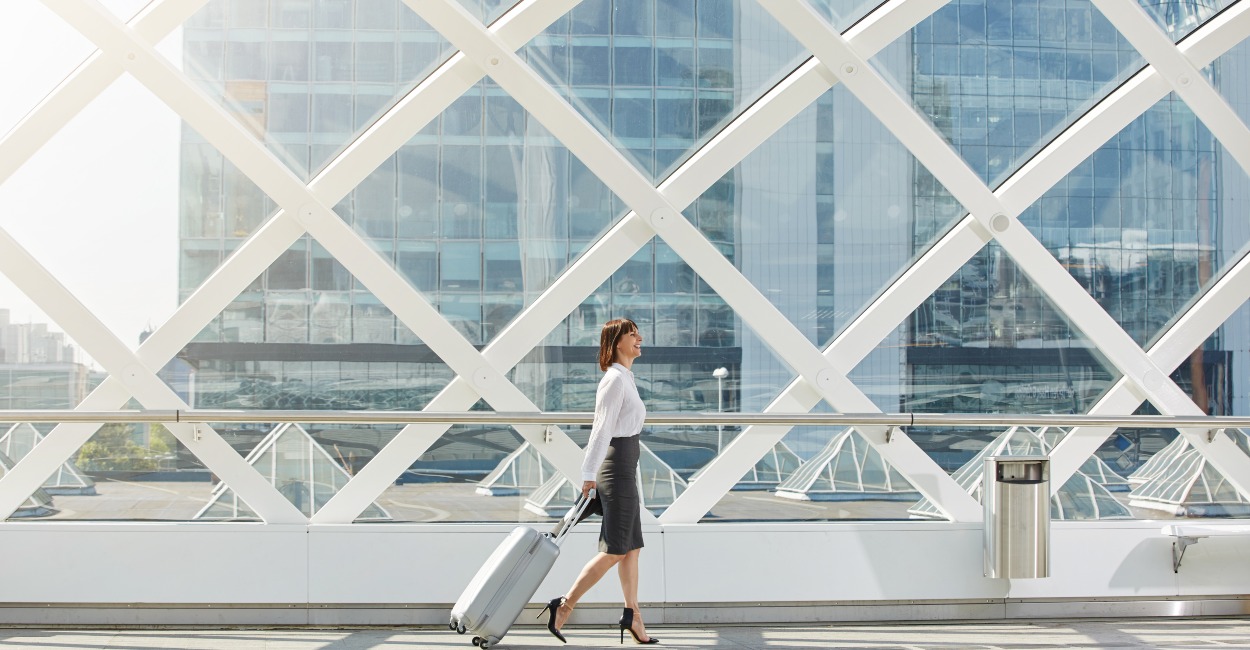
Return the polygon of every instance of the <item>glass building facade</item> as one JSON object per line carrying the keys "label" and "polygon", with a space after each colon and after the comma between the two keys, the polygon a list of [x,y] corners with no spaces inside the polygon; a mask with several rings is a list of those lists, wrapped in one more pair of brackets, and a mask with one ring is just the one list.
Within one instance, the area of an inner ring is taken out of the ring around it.
{"label": "glass building facade", "polygon": [[[338,203],[335,212],[475,346],[486,346],[629,211],[623,200],[488,76],[449,106]],[[684,216],[815,345],[823,348],[968,211],[856,98],[837,85],[797,115],[684,209]],[[758,4],[744,0],[587,0],[521,48],[519,55],[654,184],[659,185],[723,128],[808,59],[807,51]],[[1212,135],[1181,100],[1172,95],[1146,112],[1020,214],[1019,219],[1138,344],[1147,345],[1212,282],[1246,237],[1224,213],[1245,181]],[[229,2],[214,0],[184,27],[184,69],[308,183],[456,49],[398,0]],[[1093,105],[1142,69],[1145,60],[1090,2],[1050,0],[998,3],[961,0],[944,5],[871,61],[990,188],[998,187]],[[421,409],[455,374],[316,239],[299,239],[179,354],[196,374],[190,403],[201,408]],[[1120,376],[998,245],[991,243],[951,276],[857,367],[852,377],[880,409],[889,412],[1084,413]],[[762,410],[795,375],[663,238],[644,243],[508,374],[540,410],[589,411],[597,378],[593,363],[599,324],[618,315],[636,320],[648,345],[636,374],[651,411]],[[182,137],[179,287],[186,298],[273,214],[277,205],[190,127]],[[420,482],[444,474],[471,483],[521,444],[515,433],[468,427],[451,431],[407,473]],[[1172,375],[1209,414],[1237,414],[1236,369],[1243,352],[1220,330]],[[688,478],[720,448],[715,431],[652,431],[658,456]],[[958,468],[1001,431],[914,431],[913,436],[948,472]],[[351,455],[348,471],[364,465],[396,432],[313,427],[310,435]],[[1127,474],[1173,437],[1146,431],[1121,435],[1102,452]],[[1176,39],[1220,10],[1219,3],[1183,2],[1147,6]],[[838,29],[848,29],[870,6],[817,1],[815,8]],[[786,442],[803,459],[814,457],[837,430],[792,431]],[[465,1],[465,8],[489,24],[510,7]],[[229,437],[246,454],[265,432],[258,426]],[[1219,87],[1223,60],[1205,71]]]}
{"label": "glass building facade", "polygon": [[[1152,63],[1111,19],[1085,0],[954,0],[877,45],[859,39],[877,2],[810,0],[802,6],[856,43],[868,66],[994,197],[1030,196],[1009,215],[1066,274],[1064,294],[986,226],[969,226],[972,194],[920,152],[903,116],[881,112],[837,65],[824,72],[795,28],[758,0],[584,0],[564,14],[541,5],[521,11],[535,26],[514,48],[530,79],[463,77],[459,48],[402,0],[209,0],[177,33],[182,75],[280,164],[284,179],[328,202],[361,249],[307,233],[282,240],[284,251],[259,265],[246,259],[257,240],[273,241],[288,197],[265,194],[282,184],[187,121],[178,131],[177,294],[185,306],[221,275],[256,266],[252,281],[188,340],[159,374],[174,394],[192,408],[280,410],[504,410],[487,398],[459,404],[455,384],[468,380],[402,303],[425,301],[463,342],[493,359],[515,357],[503,374],[539,411],[587,411],[593,408],[599,327],[611,317],[632,318],[646,341],[635,372],[650,412],[757,412],[798,408],[793,337],[843,367],[866,405],[887,413],[1081,414],[1101,408],[1125,376],[1101,348],[1115,336],[1081,329],[1095,305],[1147,353],[1244,257],[1250,234],[1245,217],[1250,181],[1227,142],[1178,89],[1141,110],[1040,192],[1020,191],[1052,148],[1117,93],[1129,93]],[[944,514],[857,428],[795,426],[702,518],[721,521],[942,518]],[[517,521],[558,513],[567,492],[550,461],[510,426],[458,425],[435,437],[360,517],[372,521]],[[1084,494],[1055,494],[1069,518],[1243,516],[1245,498],[1175,430],[1116,430],[1071,481]],[[89,519],[256,519],[254,510],[160,426],[101,428],[75,457],[94,478],[160,482],[175,498],[154,505],[142,489],[120,494],[108,512],[86,495],[52,495],[51,517]],[[402,433],[403,425],[298,423],[280,445],[281,424],[214,423],[215,432],[311,517]],[[1169,373],[1178,388],[1207,415],[1246,415],[1250,314],[1243,305]],[[26,359],[6,315],[3,401],[11,409],[76,407],[108,377],[75,361],[68,340]],[[745,430],[741,426],[649,427],[647,469],[666,493],[647,506],[660,517]],[[561,132],[550,111],[532,111],[536,87],[553,93],[578,118],[691,225],[698,238],[639,233],[638,197]],[[1005,427],[911,428],[906,433],[940,469],[954,476],[1007,433]],[[1155,29],[1180,44],[1235,3],[1224,0],[1140,1]],[[1242,42],[1200,70],[1244,125],[1250,118],[1250,45]],[[342,169],[399,114],[423,116],[380,164],[356,171]],[[508,39],[517,7],[502,0],[459,0],[466,13]],[[866,347],[845,341],[882,304],[906,305]],[[957,257],[974,230],[985,244],[937,277],[908,277],[936,256]],[[367,255],[402,281],[399,292],[349,271]],[[786,331],[763,327],[747,305],[772,308],[788,322]],[[1068,431],[1052,427],[1037,448],[1055,450]],[[1214,495],[1194,503],[1151,495],[1199,493]],[[784,118],[756,116],[794,101]],[[1211,490],[1178,490],[1197,475]],[[565,427],[574,442],[585,442],[587,430]],[[816,412],[840,408],[812,399]],[[1160,412],[1146,400],[1134,412]]]}

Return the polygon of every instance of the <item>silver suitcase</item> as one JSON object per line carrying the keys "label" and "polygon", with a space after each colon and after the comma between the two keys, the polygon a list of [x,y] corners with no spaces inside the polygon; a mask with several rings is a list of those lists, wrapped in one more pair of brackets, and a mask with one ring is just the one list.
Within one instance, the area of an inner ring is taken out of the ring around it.
{"label": "silver suitcase", "polygon": [[549,572],[558,556],[564,538],[593,499],[593,490],[590,498],[580,498],[550,533],[541,533],[529,526],[519,526],[499,545],[475,575],[451,610],[450,628],[462,634],[469,632],[475,634],[472,644],[484,649],[494,645],[503,638]]}

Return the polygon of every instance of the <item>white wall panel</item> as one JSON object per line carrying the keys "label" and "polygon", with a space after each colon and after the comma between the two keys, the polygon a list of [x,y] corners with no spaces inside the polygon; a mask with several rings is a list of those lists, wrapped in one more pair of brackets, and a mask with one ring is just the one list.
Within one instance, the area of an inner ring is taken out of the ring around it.
{"label": "white wall panel", "polygon": [[[899,616],[898,602],[930,606],[925,618],[945,610],[988,617],[1010,602],[1118,600],[1130,601],[1241,596],[1250,582],[1250,538],[1207,538],[1188,549],[1179,573],[1171,572],[1171,538],[1161,534],[1159,521],[1056,523],[1052,529],[1052,577],[1034,580],[993,580],[982,577],[980,526],[931,522],[678,525],[648,529],[642,558],[641,601],[669,613],[668,620],[724,620],[731,608],[764,603],[771,620],[810,620],[812,616],[844,616],[863,606],[877,611],[867,617]],[[24,604],[4,609],[0,619],[20,622],[32,604],[73,604],[90,608],[114,605],[167,605],[164,622],[204,620],[201,605],[306,607],[330,622],[335,605],[351,612],[352,623],[393,621],[395,607],[422,608],[430,619],[450,605],[491,550],[511,531],[511,525],[394,525],[308,526],[107,524],[28,525],[5,524],[0,548],[11,560],[0,590],[2,602]],[[535,596],[536,601],[562,594],[597,548],[597,527],[585,526],[571,535],[553,572]],[[620,601],[619,583],[613,571],[584,598],[588,616],[611,611]]]}

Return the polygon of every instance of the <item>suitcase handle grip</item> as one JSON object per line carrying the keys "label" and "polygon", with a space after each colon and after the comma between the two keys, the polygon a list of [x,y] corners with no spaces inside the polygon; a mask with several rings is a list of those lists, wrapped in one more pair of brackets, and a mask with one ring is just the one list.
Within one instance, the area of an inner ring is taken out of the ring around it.
{"label": "suitcase handle grip", "polygon": [[553,539],[558,543],[562,541],[562,539],[577,522],[588,507],[591,502],[596,498],[596,490],[592,489],[585,495],[580,494],[574,504],[555,526],[550,534]]}

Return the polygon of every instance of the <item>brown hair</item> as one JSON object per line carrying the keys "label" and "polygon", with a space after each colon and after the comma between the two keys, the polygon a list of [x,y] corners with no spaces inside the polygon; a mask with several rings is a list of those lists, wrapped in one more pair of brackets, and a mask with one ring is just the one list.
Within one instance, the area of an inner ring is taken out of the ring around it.
{"label": "brown hair", "polygon": [[601,371],[606,371],[615,359],[615,348],[621,337],[628,333],[637,331],[639,327],[631,320],[624,317],[611,320],[604,324],[601,333],[601,341],[598,360]]}

